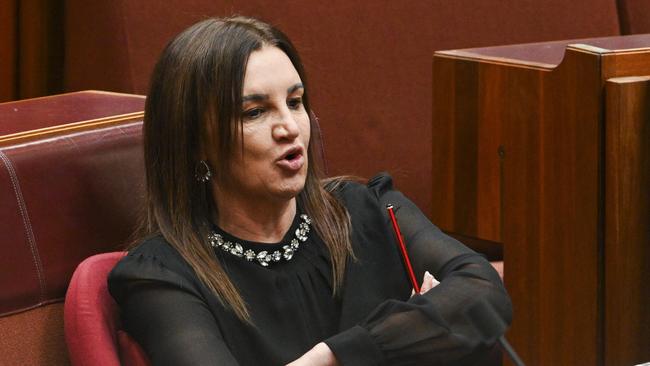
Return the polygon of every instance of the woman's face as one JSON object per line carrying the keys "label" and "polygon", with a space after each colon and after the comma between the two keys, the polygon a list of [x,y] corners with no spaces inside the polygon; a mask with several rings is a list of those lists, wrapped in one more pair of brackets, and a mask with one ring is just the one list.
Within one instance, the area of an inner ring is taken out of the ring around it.
{"label": "woman's face", "polygon": [[266,46],[250,54],[244,77],[242,100],[242,120],[243,148],[235,146],[230,177],[226,177],[217,189],[222,194],[234,195],[247,200],[279,200],[284,201],[294,198],[304,187],[308,165],[307,152],[310,136],[310,124],[308,114],[302,103],[304,89],[300,78],[287,55],[276,47]]}

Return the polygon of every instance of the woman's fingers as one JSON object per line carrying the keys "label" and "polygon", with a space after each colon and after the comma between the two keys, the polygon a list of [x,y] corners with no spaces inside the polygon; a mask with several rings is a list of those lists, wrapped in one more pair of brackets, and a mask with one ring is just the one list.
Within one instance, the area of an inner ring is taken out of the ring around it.
{"label": "woman's fingers", "polygon": [[427,270],[424,275],[422,284],[420,294],[424,294],[425,293],[439,284],[439,281],[436,280],[433,275],[431,275]]}
{"label": "woman's fingers", "polygon": [[[432,275],[427,271],[426,271],[423,278],[422,284],[420,290],[420,294],[424,294],[425,293],[439,284],[440,282],[436,280],[434,276]],[[412,297],[415,294],[414,289],[411,294]]]}

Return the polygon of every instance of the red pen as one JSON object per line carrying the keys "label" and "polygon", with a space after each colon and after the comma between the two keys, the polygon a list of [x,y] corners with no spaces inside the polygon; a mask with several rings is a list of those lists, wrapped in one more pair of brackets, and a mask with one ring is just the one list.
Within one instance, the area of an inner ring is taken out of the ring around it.
{"label": "red pen", "polygon": [[386,208],[389,214],[392,224],[393,230],[395,234],[405,267],[414,291],[418,295],[420,292],[420,287],[416,279],[406,248],[404,241],[402,237],[400,229],[395,216],[392,204],[387,204]]}

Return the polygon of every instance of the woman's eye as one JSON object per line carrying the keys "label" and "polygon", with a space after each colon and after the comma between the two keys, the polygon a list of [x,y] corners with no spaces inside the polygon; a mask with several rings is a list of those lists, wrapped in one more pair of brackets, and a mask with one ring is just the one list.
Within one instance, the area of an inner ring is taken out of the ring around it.
{"label": "woman's eye", "polygon": [[257,118],[262,115],[262,113],[265,111],[261,108],[253,108],[243,112],[243,116],[247,119],[253,119]]}
{"label": "woman's eye", "polygon": [[296,97],[298,98],[292,98],[287,101],[287,106],[291,109],[299,109],[302,104],[302,98]]}

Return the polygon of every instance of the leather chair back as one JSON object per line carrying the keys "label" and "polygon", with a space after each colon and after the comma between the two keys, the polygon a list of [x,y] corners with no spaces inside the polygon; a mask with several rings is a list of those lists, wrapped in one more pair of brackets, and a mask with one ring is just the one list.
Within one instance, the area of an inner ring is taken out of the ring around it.
{"label": "leather chair back", "polygon": [[72,365],[118,366],[123,365],[143,366],[150,365],[147,356],[137,343],[122,329],[117,305],[109,293],[107,287],[107,276],[118,261],[124,256],[126,252],[111,252],[91,256],[79,264],[72,277],[66,296],[64,311],[65,337]]}

